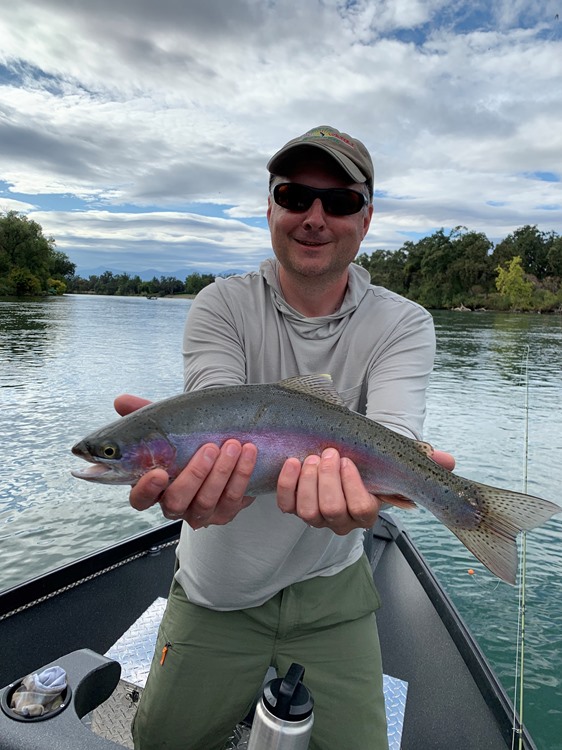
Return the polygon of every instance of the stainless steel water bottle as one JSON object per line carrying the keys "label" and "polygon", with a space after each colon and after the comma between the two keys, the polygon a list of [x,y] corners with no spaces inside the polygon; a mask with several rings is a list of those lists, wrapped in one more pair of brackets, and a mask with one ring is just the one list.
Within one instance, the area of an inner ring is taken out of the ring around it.
{"label": "stainless steel water bottle", "polygon": [[276,678],[266,684],[257,706],[248,745],[248,750],[308,750],[313,723],[313,700],[308,690],[303,684],[304,667],[293,662],[284,678]]}

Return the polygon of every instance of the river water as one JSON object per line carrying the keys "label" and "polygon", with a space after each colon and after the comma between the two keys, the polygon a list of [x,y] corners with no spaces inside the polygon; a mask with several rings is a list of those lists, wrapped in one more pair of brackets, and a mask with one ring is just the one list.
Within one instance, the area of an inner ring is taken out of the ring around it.
{"label": "river water", "polygon": [[[69,471],[78,461],[68,451],[76,440],[115,417],[111,401],[117,393],[132,392],[156,400],[182,391],[181,336],[190,300],[129,298],[69,295],[37,301],[0,301],[0,430],[2,453],[0,468],[0,590],[163,522],[157,509],[138,514],[128,506],[126,488],[91,484],[72,478]],[[435,312],[439,352],[429,392],[425,436],[434,446],[451,451],[457,459],[457,473],[481,482],[522,490],[526,482],[529,492],[562,503],[562,316]],[[524,718],[540,750],[562,750],[562,515],[527,537],[525,688]],[[513,695],[518,623],[518,589],[496,581],[429,512],[396,512],[446,588],[507,689]]]}

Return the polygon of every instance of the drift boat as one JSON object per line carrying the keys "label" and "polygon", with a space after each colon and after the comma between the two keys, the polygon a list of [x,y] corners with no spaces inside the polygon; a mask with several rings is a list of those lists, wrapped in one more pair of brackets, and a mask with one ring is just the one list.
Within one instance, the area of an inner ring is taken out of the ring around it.
{"label": "drift boat", "polygon": [[[129,727],[145,681],[158,623],[170,585],[181,522],[174,522],[141,534],[34,579],[0,594],[0,640],[2,647],[0,673],[0,749],[5,750],[113,750],[132,746]],[[385,690],[390,750],[477,750],[505,750],[513,746],[537,750],[526,728],[520,725],[508,696],[460,616],[406,531],[384,512],[366,536],[365,547],[383,604],[377,615],[385,676]],[[66,669],[68,686],[62,706],[44,718],[25,719],[10,710],[11,697],[26,675],[56,664]],[[246,746],[249,729],[247,721],[234,729],[228,748],[241,750]]]}

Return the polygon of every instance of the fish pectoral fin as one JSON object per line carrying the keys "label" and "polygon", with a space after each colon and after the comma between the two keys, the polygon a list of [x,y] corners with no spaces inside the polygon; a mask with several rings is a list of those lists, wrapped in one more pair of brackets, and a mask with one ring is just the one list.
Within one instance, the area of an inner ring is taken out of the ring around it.
{"label": "fish pectoral fin", "polygon": [[381,501],[406,510],[414,510],[418,507],[415,502],[404,496],[397,494],[387,495],[378,493],[374,493]]}
{"label": "fish pectoral fin", "polygon": [[313,374],[315,375],[298,376],[282,380],[276,384],[287,390],[293,391],[315,397],[338,406],[343,406],[347,408],[345,403],[333,384],[332,377],[328,374]]}

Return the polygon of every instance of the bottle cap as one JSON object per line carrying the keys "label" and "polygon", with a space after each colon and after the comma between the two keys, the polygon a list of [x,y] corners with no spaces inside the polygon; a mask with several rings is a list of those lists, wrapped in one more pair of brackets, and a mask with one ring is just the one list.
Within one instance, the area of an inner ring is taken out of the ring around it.
{"label": "bottle cap", "polygon": [[291,721],[301,721],[310,716],[313,710],[314,702],[309,690],[303,685],[302,680],[305,670],[300,664],[293,663],[284,678],[277,678],[267,683],[262,694],[265,706],[273,715],[282,720]]}

